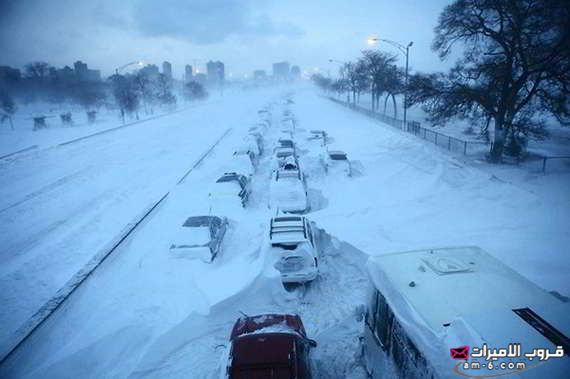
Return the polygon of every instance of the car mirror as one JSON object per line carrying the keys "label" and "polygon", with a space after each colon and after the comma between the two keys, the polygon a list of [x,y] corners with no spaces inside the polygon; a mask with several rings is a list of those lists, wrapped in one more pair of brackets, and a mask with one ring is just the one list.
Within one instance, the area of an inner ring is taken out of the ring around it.
{"label": "car mirror", "polygon": [[311,339],[307,339],[307,342],[311,347],[316,348],[317,346],[317,342],[315,340]]}

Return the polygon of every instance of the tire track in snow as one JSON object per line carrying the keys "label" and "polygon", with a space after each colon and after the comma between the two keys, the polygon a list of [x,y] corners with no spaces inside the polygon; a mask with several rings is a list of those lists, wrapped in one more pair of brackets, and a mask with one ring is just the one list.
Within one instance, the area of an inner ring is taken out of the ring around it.
{"label": "tire track in snow", "polygon": [[49,184],[44,186],[41,188],[26,195],[21,199],[1,209],[0,210],[0,214],[6,211],[23,204],[33,199],[46,194],[56,189],[81,176],[91,169],[93,167],[86,167],[71,174],[64,176]]}

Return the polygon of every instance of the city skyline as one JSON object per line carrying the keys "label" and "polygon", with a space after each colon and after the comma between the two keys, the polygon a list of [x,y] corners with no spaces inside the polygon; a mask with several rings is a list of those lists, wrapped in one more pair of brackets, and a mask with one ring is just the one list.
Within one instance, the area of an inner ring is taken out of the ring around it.
{"label": "city skyline", "polygon": [[[251,75],[253,70],[270,70],[272,63],[286,60],[294,62],[309,72],[330,72],[334,75],[338,68],[328,60],[348,61],[359,55],[361,50],[367,49],[366,38],[372,35],[401,42],[415,41],[411,56],[411,70],[427,71],[439,69],[444,65],[430,49],[438,14],[449,1],[441,0],[427,4],[409,1],[393,4],[386,1],[375,2],[358,0],[349,4],[338,1],[327,2],[327,12],[322,12],[322,3],[305,4],[295,1],[279,4],[253,0],[220,2],[219,6],[208,1],[198,0],[187,2],[172,0],[157,5],[150,1],[126,2],[117,4],[109,0],[101,0],[78,4],[69,0],[44,1],[36,0],[32,2],[3,2],[0,6],[0,47],[4,53],[0,59],[0,64],[21,68],[27,61],[44,60],[54,66],[64,66],[68,61],[82,60],[101,70],[103,77],[112,74],[114,69],[132,61],[155,62],[170,61],[173,66],[173,78],[184,78],[186,64],[190,64],[200,72],[206,72],[206,62],[214,58],[223,61],[232,76]],[[398,55],[398,51],[389,46],[374,46]],[[184,19],[197,19],[192,23],[186,23]],[[50,22],[57,17],[58,23]]]}

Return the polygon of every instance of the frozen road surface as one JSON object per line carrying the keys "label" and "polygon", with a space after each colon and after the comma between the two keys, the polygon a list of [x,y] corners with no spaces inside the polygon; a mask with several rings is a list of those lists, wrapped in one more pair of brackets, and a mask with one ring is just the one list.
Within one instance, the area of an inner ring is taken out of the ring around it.
{"label": "frozen road surface", "polygon": [[[170,191],[168,199],[0,368],[0,377],[51,378],[79,377],[218,378],[223,370],[222,360],[233,322],[243,313],[296,312],[302,317],[309,336],[319,342],[313,357],[316,378],[366,378],[359,354],[360,324],[355,316],[357,307],[365,302],[367,279],[363,268],[368,256],[403,250],[452,245],[478,245],[546,289],[570,295],[570,257],[566,254],[570,241],[570,199],[566,191],[570,184],[569,174],[545,176],[504,171],[504,177],[475,162],[451,156],[436,147],[336,105],[307,88],[232,93],[217,102],[64,147],[48,149],[0,163],[0,220],[2,251],[0,264],[0,341],[4,340],[100,249],[150,203]],[[310,211],[305,216],[317,224],[321,249],[320,277],[308,287],[289,292],[264,268],[268,220],[276,211],[268,208],[271,153],[280,132],[283,112],[287,110],[297,119],[295,135],[301,166],[307,177]],[[223,173],[232,169],[232,153],[260,116],[257,111],[265,105],[271,109],[271,126],[264,134],[265,152],[252,179],[251,205],[244,209],[213,207],[208,198],[209,186]],[[170,255],[168,249],[177,228],[187,217],[212,213],[229,218],[230,226],[220,256],[211,265]],[[321,147],[307,139],[310,129],[326,130],[332,143],[330,149],[346,150],[356,169],[353,177],[327,175],[320,164]],[[180,177],[230,127],[231,131],[180,185],[175,185]]]}

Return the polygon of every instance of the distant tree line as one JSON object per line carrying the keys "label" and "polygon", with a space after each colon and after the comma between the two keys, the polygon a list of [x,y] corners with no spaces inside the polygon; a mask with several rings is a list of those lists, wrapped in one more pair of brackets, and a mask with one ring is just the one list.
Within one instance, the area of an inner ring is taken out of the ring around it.
{"label": "distant tree line", "polygon": [[[443,59],[447,58],[456,46],[463,52],[462,56],[448,72],[418,73],[411,75],[407,90],[408,102],[405,106],[420,105],[428,114],[433,125],[443,125],[456,118],[469,120],[474,125],[479,126],[482,134],[487,134],[491,127],[494,131],[488,156],[491,162],[500,162],[504,155],[523,156],[528,138],[541,139],[546,135],[546,120],[554,118],[562,125],[570,125],[570,2],[566,0],[456,0],[443,10],[439,17],[432,48]],[[379,94],[393,95],[407,91],[401,80],[401,69],[394,67],[391,57],[375,53],[366,53],[356,62],[343,65],[339,79],[333,80],[319,76],[314,77],[316,84],[325,90],[352,94],[352,102],[357,102],[361,92],[369,91],[378,104]]]}
{"label": "distant tree line", "polygon": [[392,100],[393,107],[395,116],[397,116],[397,105],[395,99],[396,95],[403,93],[404,89],[404,71],[396,65],[396,57],[390,54],[376,50],[368,50],[362,52],[362,56],[356,61],[343,63],[339,71],[339,78],[335,79],[327,78],[320,74],[316,74],[312,76],[312,80],[322,89],[328,92],[332,92],[340,95],[344,93],[347,97],[347,101],[356,104],[360,102],[360,97],[362,93],[368,93],[371,97],[371,106],[372,110],[379,110],[381,107],[381,99],[384,98],[383,108],[385,113],[387,101]]}
{"label": "distant tree line", "polygon": [[[124,121],[126,115],[138,117],[140,109],[147,114],[152,114],[156,106],[167,107],[176,107],[177,99],[174,89],[175,85],[172,79],[160,73],[142,69],[133,73],[113,75],[106,80],[80,80],[70,67],[57,70],[46,62],[37,61],[25,65],[23,72],[6,66],[0,66],[0,123],[8,119],[12,123],[12,118],[17,109],[16,103],[25,104],[40,102],[45,102],[57,105],[78,104],[88,111],[96,110],[103,106],[118,107]],[[196,82],[190,82],[181,86],[180,90],[184,99],[191,101],[207,98],[208,94],[202,85]]]}

